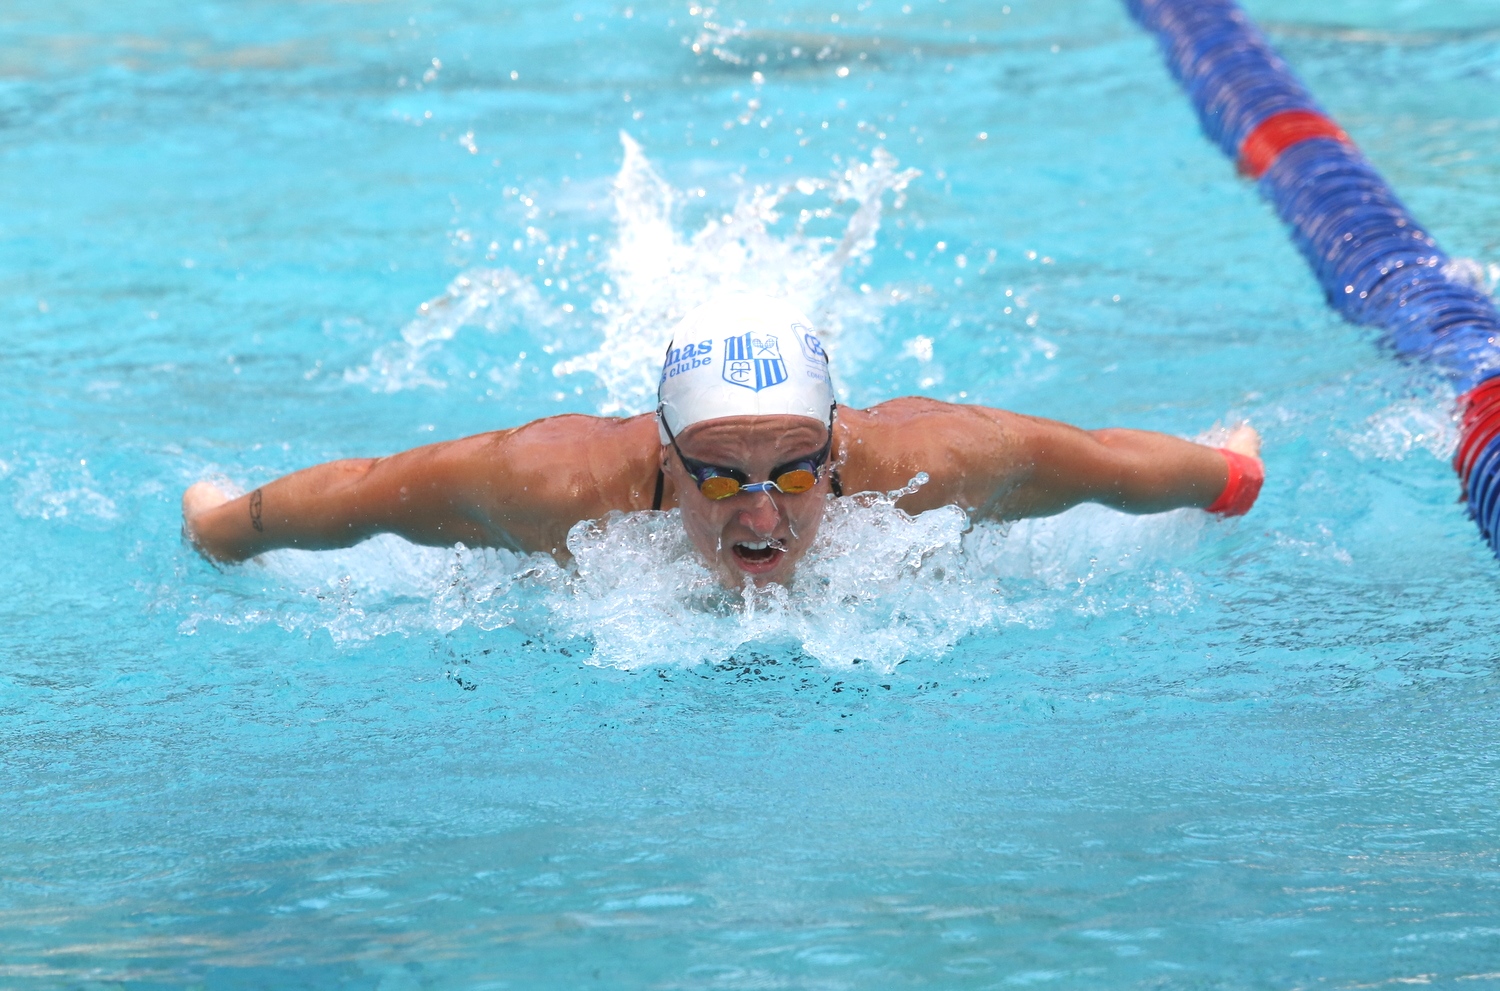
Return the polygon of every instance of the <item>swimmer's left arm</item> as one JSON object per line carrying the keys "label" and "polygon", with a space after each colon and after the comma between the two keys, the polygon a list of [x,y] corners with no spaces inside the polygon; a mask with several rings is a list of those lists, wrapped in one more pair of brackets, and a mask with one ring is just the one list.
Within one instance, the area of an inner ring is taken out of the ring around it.
{"label": "swimmer's left arm", "polygon": [[[850,419],[856,447],[865,447],[861,435],[873,442],[869,448],[891,452],[885,459],[854,456],[848,481],[862,488],[892,490],[919,470],[927,472],[930,482],[898,503],[910,513],[956,503],[977,519],[1014,519],[1052,515],[1084,502],[1096,502],[1125,512],[1143,514],[1188,507],[1209,508],[1224,495],[1231,479],[1229,459],[1222,450],[1159,433],[1126,429],[1085,430],[1055,421],[990,408],[908,399],[889,402]],[[1259,473],[1259,435],[1244,424],[1233,431],[1224,448],[1250,460]]]}
{"label": "swimmer's left arm", "polygon": [[[1053,421],[1020,418],[1029,421],[1016,430],[1020,469],[1008,484],[999,485],[985,516],[1009,519],[1053,515],[1085,501],[1099,503],[1127,513],[1148,514],[1183,508],[1218,508],[1233,478],[1229,460],[1220,449],[1160,433],[1128,429],[1083,430]],[[1259,472],[1259,434],[1246,423],[1234,429],[1224,448],[1252,460]]]}

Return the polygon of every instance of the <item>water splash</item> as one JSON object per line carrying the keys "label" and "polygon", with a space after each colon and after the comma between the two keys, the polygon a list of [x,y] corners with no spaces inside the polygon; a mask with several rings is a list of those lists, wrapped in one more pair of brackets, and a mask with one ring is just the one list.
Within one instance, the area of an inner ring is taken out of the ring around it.
{"label": "water splash", "polygon": [[1464,257],[1457,257],[1449,260],[1442,269],[1443,275],[1452,281],[1467,285],[1494,297],[1500,285],[1500,264],[1492,263],[1483,263],[1475,259]]}
{"label": "water splash", "polygon": [[[745,64],[746,59],[729,46],[732,41],[743,36],[746,30],[746,23],[741,18],[728,25],[716,21],[716,9],[707,5],[693,5],[689,11],[690,15],[699,15],[702,19],[700,31],[690,44],[693,53],[699,55],[707,53],[727,64],[737,66]],[[759,61],[764,64],[763,58]]]}
{"label": "water splash", "polygon": [[178,632],[192,636],[205,624],[235,627],[270,625],[297,632],[325,631],[337,646],[353,647],[386,635],[445,634],[466,625],[489,631],[513,624],[519,609],[510,590],[523,586],[534,600],[545,588],[533,580],[562,572],[552,560],[539,555],[530,557],[496,549],[438,548],[419,546],[387,533],[348,549],[322,552],[283,550],[270,552],[219,574],[208,589],[189,590],[183,600],[171,603],[169,586],[159,604],[185,613]]}
{"label": "water splash", "polygon": [[[120,515],[115,501],[103,493],[84,461],[73,461],[51,457],[37,458],[36,467],[17,480],[13,502],[14,509],[20,517],[47,520],[65,520],[76,523],[110,523],[118,519]],[[0,478],[4,478],[13,471],[9,464],[0,461]]]}
{"label": "water splash", "polygon": [[476,268],[462,273],[449,284],[444,293],[419,305],[418,315],[402,329],[401,340],[380,347],[372,356],[369,364],[345,371],[345,382],[367,385],[375,392],[391,393],[414,388],[446,388],[447,380],[434,373],[429,364],[444,342],[451,340],[465,326],[477,326],[491,334],[518,325],[531,329],[550,328],[562,322],[562,312],[548,304],[530,281],[508,268]]}
{"label": "water splash", "polygon": [[[551,371],[558,378],[581,373],[595,377],[605,392],[596,412],[604,415],[643,412],[652,406],[664,346],[672,325],[688,311],[723,291],[750,291],[785,297],[813,317],[825,342],[836,348],[847,327],[874,325],[881,305],[874,296],[844,285],[844,272],[870,255],[875,244],[887,192],[899,208],[905,187],[921,172],[900,168],[894,158],[878,147],[869,162],[853,162],[834,176],[801,178],[775,187],[756,186],[690,236],[678,230],[675,215],[688,198],[664,180],[635,140],[622,131],[623,161],[612,185],[616,232],[600,273],[577,270],[563,247],[549,245],[544,231],[529,225],[526,240],[546,248],[561,284],[603,276],[604,285],[589,307],[597,322],[590,336],[600,342],[594,350],[557,362]],[[376,350],[368,364],[346,371],[344,381],[388,393],[417,388],[445,388],[449,380],[432,366],[444,347],[464,327],[475,326],[492,333],[520,326],[532,334],[577,321],[572,304],[551,305],[530,278],[508,268],[474,268],[456,277],[442,295],[423,303],[398,340]],[[813,198],[785,235],[774,232],[782,204],[793,197]],[[852,206],[840,237],[815,236],[807,231],[809,221],[823,222]],[[843,361],[847,373],[855,364]]]}
{"label": "water splash", "polygon": [[906,660],[940,658],[974,631],[1011,624],[1046,625],[1060,612],[1176,612],[1195,603],[1191,580],[1169,565],[1197,545],[1207,523],[1200,512],[1132,518],[1092,505],[1047,520],[975,525],[955,506],[910,516],[895,507],[899,492],[831,499],[818,537],[790,587],[724,589],[697,557],[675,512],[620,514],[577,524],[567,538],[574,562],[564,568],[542,555],[523,556],[502,551],[423,548],[386,535],[344,552],[272,552],[180,603],[182,633],[194,633],[205,623],[235,626],[272,624],[300,632],[325,631],[339,646],[354,647],[383,635],[444,635],[465,626],[491,631],[506,628],[588,658],[591,663],[623,669],[723,662],[744,651],[811,658],[825,665],[888,671]]}
{"label": "water splash", "polygon": [[792,585],[724,590],[693,553],[676,513],[621,515],[576,528],[568,543],[577,561],[568,596],[558,602],[554,618],[559,633],[593,642],[593,662],[627,669],[664,663],[710,663],[728,659],[742,649],[806,654],[830,666],[844,667],[863,662],[885,671],[910,658],[941,656],[968,631],[995,621],[1006,613],[1005,601],[994,581],[966,567],[962,548],[969,521],[955,506],[911,517],[893,506],[899,492],[831,501],[819,535]]}
{"label": "water splash", "polygon": [[1403,461],[1414,452],[1423,451],[1435,458],[1444,461],[1451,459],[1458,443],[1458,427],[1455,402],[1451,395],[1439,406],[1430,399],[1412,398],[1395,403],[1366,419],[1366,430],[1349,436],[1349,448],[1360,460]]}
{"label": "water splash", "polygon": [[[658,174],[635,139],[621,132],[624,160],[613,187],[618,234],[605,266],[616,291],[597,300],[592,309],[602,320],[602,342],[595,351],[558,363],[555,374],[590,373],[598,378],[608,394],[601,413],[639,413],[652,405],[669,328],[688,311],[723,291],[752,291],[786,298],[813,317],[824,340],[835,349],[847,324],[874,319],[870,298],[845,287],[842,275],[850,265],[867,256],[875,244],[886,192],[894,193],[898,207],[903,189],[921,173],[913,169],[900,170],[894,157],[876,148],[869,163],[854,163],[834,177],[806,177],[775,187],[757,186],[742,196],[731,210],[709,220],[689,238],[678,231],[672,214],[684,197]],[[792,195],[819,196],[835,205],[854,204],[841,238],[812,236],[806,230],[809,220],[829,217],[831,207],[800,211],[792,232],[780,237],[769,229],[782,217],[778,207]]]}

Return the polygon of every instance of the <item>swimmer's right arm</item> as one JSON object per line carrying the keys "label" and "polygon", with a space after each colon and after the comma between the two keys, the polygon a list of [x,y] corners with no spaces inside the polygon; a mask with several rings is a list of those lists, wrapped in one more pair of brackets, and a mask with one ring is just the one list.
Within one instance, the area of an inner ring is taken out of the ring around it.
{"label": "swimmer's right arm", "polygon": [[349,546],[384,531],[429,546],[495,546],[523,552],[545,552],[565,560],[567,530],[579,520],[596,518],[612,510],[649,509],[660,449],[652,414],[625,419],[569,415],[545,418],[520,427],[422,447],[384,458],[335,461],[305,469],[266,484],[242,497],[230,499],[209,483],[194,484],[183,496],[184,532],[208,558],[237,562],[275,548],[328,549]]}
{"label": "swimmer's right arm", "polygon": [[345,459],[309,467],[270,482],[233,500],[209,482],[198,482],[183,494],[184,532],[207,558],[228,562],[241,561],[270,550],[286,548],[317,550],[350,546],[380,532],[392,532],[421,544],[480,546],[507,542],[489,523],[471,478],[475,462],[488,462],[483,449],[496,443],[492,434],[426,446],[384,458]]}

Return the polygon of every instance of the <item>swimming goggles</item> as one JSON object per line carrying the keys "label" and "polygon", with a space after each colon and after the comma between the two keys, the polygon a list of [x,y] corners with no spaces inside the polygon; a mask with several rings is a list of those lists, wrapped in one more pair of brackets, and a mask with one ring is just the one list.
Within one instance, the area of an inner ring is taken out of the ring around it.
{"label": "swimming goggles", "polygon": [[785,494],[799,494],[809,491],[817,484],[821,467],[825,464],[831,452],[834,405],[830,410],[827,441],[816,454],[780,465],[771,470],[769,481],[751,483],[747,474],[739,469],[714,465],[692,459],[683,454],[675,436],[666,424],[662,409],[657,410],[662,424],[683,467],[695,480],[700,490],[707,498],[717,501],[745,492],[775,491]]}

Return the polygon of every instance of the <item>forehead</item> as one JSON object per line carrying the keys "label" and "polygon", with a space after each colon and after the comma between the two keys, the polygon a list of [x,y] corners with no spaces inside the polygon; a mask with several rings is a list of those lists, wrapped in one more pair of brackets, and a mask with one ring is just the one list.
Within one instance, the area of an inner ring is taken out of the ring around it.
{"label": "forehead", "polygon": [[819,450],[827,438],[826,425],[808,417],[789,415],[723,417],[701,422],[689,427],[678,439],[684,453],[701,460],[719,460],[743,463],[809,454]]}

